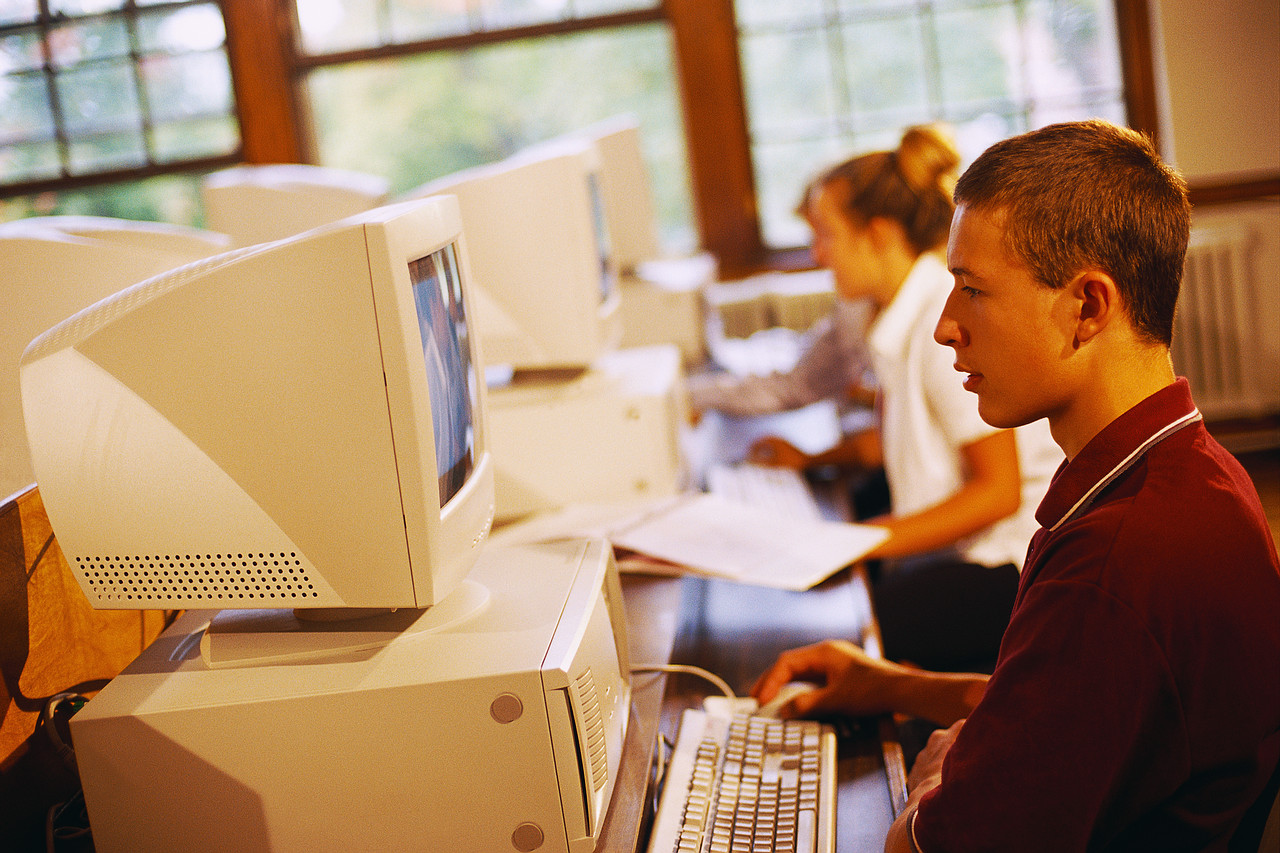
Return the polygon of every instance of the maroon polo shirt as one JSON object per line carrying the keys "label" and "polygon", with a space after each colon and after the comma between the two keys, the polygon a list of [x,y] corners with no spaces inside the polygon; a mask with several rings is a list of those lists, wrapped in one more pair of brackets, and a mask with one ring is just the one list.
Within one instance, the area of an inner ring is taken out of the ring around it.
{"label": "maroon polo shirt", "polygon": [[983,701],[972,713],[945,760],[941,785],[921,800],[913,829],[922,853],[993,851],[1224,850],[1244,810],[1256,799],[1280,757],[1280,565],[1264,514],[1248,474],[1206,431],[1182,378],[1120,416],[1059,470],[1036,515],[1043,527],[1032,540],[1012,618]]}

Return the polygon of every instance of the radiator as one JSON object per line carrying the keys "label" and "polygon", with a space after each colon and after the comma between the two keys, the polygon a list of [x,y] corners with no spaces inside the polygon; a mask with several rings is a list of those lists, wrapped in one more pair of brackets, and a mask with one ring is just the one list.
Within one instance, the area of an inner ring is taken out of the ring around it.
{"label": "radiator", "polygon": [[1253,280],[1252,254],[1254,243],[1250,228],[1241,224],[1193,228],[1187,253],[1171,348],[1175,371],[1188,378],[1196,403],[1208,420],[1258,416],[1267,412],[1276,377],[1260,375],[1270,371],[1259,324],[1258,296]]}

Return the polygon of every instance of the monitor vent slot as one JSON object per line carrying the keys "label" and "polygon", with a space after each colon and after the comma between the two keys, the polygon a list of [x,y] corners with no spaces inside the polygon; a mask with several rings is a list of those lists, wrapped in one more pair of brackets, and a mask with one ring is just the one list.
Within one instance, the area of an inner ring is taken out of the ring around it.
{"label": "monitor vent slot", "polygon": [[159,555],[76,557],[74,568],[92,597],[104,603],[178,606],[274,603],[288,605],[318,598],[319,592],[296,553],[265,552],[261,553]]}
{"label": "monitor vent slot", "polygon": [[591,670],[587,667],[575,680],[573,684],[585,752],[592,790],[598,792],[606,784],[608,777],[608,767],[605,726],[598,694],[598,689]]}

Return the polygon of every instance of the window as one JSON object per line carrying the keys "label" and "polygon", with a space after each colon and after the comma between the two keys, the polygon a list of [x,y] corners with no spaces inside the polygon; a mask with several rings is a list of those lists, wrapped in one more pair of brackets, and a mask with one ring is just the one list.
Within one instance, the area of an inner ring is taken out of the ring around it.
{"label": "window", "polygon": [[[636,114],[641,123],[665,237],[673,250],[701,245],[716,254],[725,273],[808,262],[807,251],[785,251],[809,240],[791,210],[805,180],[827,162],[859,151],[891,145],[904,124],[942,118],[958,126],[966,154],[1003,134],[1080,110],[1120,118],[1152,133],[1156,125],[1146,0],[603,0],[152,0],[0,0],[0,184],[5,196],[56,187],[60,209],[121,215],[146,205],[121,203],[136,178],[173,172],[165,187],[226,163],[308,161],[383,174],[399,190],[620,112]],[[133,93],[112,123],[58,106],[40,93],[60,90],[59,74],[88,67],[44,59],[58,28],[109,20],[120,34],[112,50],[99,49],[102,77],[133,68]],[[219,68],[196,102],[151,96],[144,70],[152,57],[187,59]],[[159,21],[193,8],[223,15],[197,35],[156,39]],[[172,219],[171,209],[200,210],[194,191],[183,198],[149,205],[150,217]],[[112,180],[109,206],[64,192]],[[66,138],[65,124],[86,139]],[[1116,56],[1125,62],[1121,88]],[[106,148],[94,154],[87,139]]]}
{"label": "window", "polygon": [[654,0],[497,0],[485,3],[445,0],[412,3],[404,0],[297,0],[302,92],[311,121],[316,160],[325,165],[387,176],[394,192],[402,192],[446,174],[506,157],[525,147],[624,112],[640,121],[664,243],[676,249],[695,246],[676,75],[668,31]]}
{"label": "window", "polygon": [[773,0],[735,0],[756,187],[765,243],[776,248],[807,241],[803,223],[791,213],[805,182],[821,167],[862,151],[893,148],[907,125],[938,120],[952,124],[966,163],[996,140],[1056,121],[1095,117],[1125,122],[1124,90],[1114,8],[1109,0],[802,0],[782,5]]}
{"label": "window", "polygon": [[239,142],[221,12],[215,2],[135,0],[38,0],[0,0],[0,181],[7,185],[39,184],[50,179],[95,177],[152,170],[236,153]]}

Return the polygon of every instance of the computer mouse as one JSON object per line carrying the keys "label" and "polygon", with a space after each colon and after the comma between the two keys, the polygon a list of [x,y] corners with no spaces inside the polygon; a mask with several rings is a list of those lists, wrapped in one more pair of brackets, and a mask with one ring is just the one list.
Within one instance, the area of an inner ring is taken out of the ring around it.
{"label": "computer mouse", "polygon": [[818,685],[807,682],[791,682],[784,685],[773,699],[759,707],[756,713],[762,716],[777,717],[780,709],[798,695],[818,689]]}

